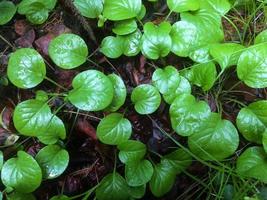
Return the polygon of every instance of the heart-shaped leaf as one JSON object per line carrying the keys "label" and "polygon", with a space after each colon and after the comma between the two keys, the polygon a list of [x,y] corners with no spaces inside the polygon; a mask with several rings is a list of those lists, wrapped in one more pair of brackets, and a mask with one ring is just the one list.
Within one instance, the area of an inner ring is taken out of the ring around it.
{"label": "heart-shaped leaf", "polygon": [[100,50],[104,55],[110,58],[114,58],[113,59],[120,57],[123,53],[123,42],[120,38],[111,36],[107,36],[109,37],[106,37],[102,40]]}
{"label": "heart-shaped leaf", "polygon": [[42,180],[42,174],[41,169],[38,164],[30,155],[25,152],[21,151],[18,151],[17,156],[17,158],[12,158],[6,161],[3,166],[1,173],[1,176],[2,182],[6,187],[13,188],[17,191],[23,193],[28,193],[32,192],[37,189],[40,185]]}
{"label": "heart-shaped leaf", "polygon": [[109,115],[102,119],[97,128],[97,136],[100,141],[106,144],[115,145],[117,145],[126,141],[130,138],[132,131],[132,126],[129,120],[125,118],[123,118],[123,115],[118,113],[113,113]]}
{"label": "heart-shaped leaf", "polygon": [[134,89],[131,95],[131,99],[132,101],[135,105],[135,109],[138,113],[143,115],[146,114],[150,114],[156,111],[160,105],[161,101],[161,97],[158,91],[154,86],[146,84],[141,84],[143,85],[140,85]]}
{"label": "heart-shaped leaf", "polygon": [[130,57],[131,56],[136,56],[140,51],[140,46],[142,34],[140,30],[138,28],[137,31],[128,35],[120,36],[118,36],[118,39],[121,40],[122,44],[122,50],[123,54]]}
{"label": "heart-shaped leaf", "polygon": [[96,70],[88,70],[78,74],[74,79],[72,83],[73,87],[73,90],[69,92],[68,98],[73,105],[82,110],[91,111],[97,111],[105,109],[105,108],[111,104],[114,95],[114,91],[113,86],[111,82],[108,77],[101,72]]}
{"label": "heart-shaped leaf", "polygon": [[170,10],[178,13],[180,12],[191,11],[198,10],[200,8],[200,4],[198,0],[167,0],[167,4]]}
{"label": "heart-shaped leaf", "polygon": [[112,30],[115,34],[120,35],[125,35],[135,32],[137,28],[137,24],[135,20],[133,19],[128,19],[126,20],[118,21],[114,23],[114,28]]}
{"label": "heart-shaped leaf", "polygon": [[43,174],[43,178],[48,179],[53,179],[59,176],[64,172],[68,165],[69,161],[69,156],[68,152],[64,149],[57,145],[49,145],[40,150],[36,156],[36,160],[40,166],[42,170]]}
{"label": "heart-shaped leaf", "polygon": [[211,113],[210,109],[207,103],[203,101],[201,101],[197,102],[193,96],[189,94],[183,94],[176,98],[172,104],[171,105],[170,110],[170,114],[172,126],[175,131],[180,135],[185,136],[189,136],[193,134],[198,132],[203,126],[205,122],[209,117]]}
{"label": "heart-shaped leaf", "polygon": [[212,113],[209,118],[199,130],[189,137],[188,142],[190,150],[196,155],[198,155],[201,159],[206,160],[222,160],[230,156],[235,152],[238,147],[239,143],[239,136],[237,131],[234,125],[230,121],[221,119],[219,114],[215,113]]}
{"label": "heart-shaped leaf", "polygon": [[44,79],[46,74],[46,69],[45,64],[43,59],[39,53],[33,49],[27,48],[22,48],[12,53],[9,59],[7,73],[9,80],[16,86],[20,88],[26,89],[27,88],[32,88],[36,86],[41,83]]}
{"label": "heart-shaped leaf", "polygon": [[102,13],[103,9],[103,1],[101,0],[74,0],[74,4],[83,16],[90,18],[96,18]]}
{"label": "heart-shaped leaf", "polygon": [[255,39],[254,44],[266,43],[267,41],[267,30],[265,30],[263,31],[257,35]]}
{"label": "heart-shaped leaf", "polygon": [[12,19],[16,12],[16,7],[13,3],[12,1],[7,1],[5,0],[0,2],[0,25],[3,25],[7,23]]}
{"label": "heart-shaped leaf", "polygon": [[48,51],[51,58],[56,65],[64,69],[72,69],[77,67],[81,65],[86,61],[88,54],[88,50],[87,46],[85,42],[80,36],[73,34],[62,34],[52,40],[49,45]]}

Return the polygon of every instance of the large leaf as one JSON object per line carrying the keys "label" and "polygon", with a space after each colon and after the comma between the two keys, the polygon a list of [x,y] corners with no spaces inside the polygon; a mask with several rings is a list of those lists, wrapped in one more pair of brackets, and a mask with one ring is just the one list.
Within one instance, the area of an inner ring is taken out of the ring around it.
{"label": "large leaf", "polygon": [[230,121],[221,119],[219,114],[215,113],[212,113],[209,119],[205,121],[203,127],[197,132],[189,137],[188,141],[189,147],[192,152],[199,157],[204,160],[222,160],[232,155],[237,150],[239,143],[239,136],[237,131],[234,125]]}
{"label": "large leaf", "polygon": [[191,11],[198,10],[200,8],[200,4],[198,0],[167,0],[167,4],[170,10],[176,12],[180,13],[178,12]]}
{"label": "large leaf", "polygon": [[176,68],[172,66],[168,66],[163,69],[161,69],[159,68],[154,71],[152,78],[153,85],[161,92],[159,93],[165,94],[172,91],[176,89],[180,82],[180,77]]}
{"label": "large leaf", "polygon": [[103,14],[107,19],[115,21],[133,18],[137,16],[140,12],[141,11],[142,1],[140,0],[115,0],[117,1],[111,0],[105,0],[104,5],[104,9]]}
{"label": "large leaf", "polygon": [[261,144],[262,142],[262,137],[265,132],[267,133],[267,102],[266,100],[262,100],[250,104],[250,105],[246,107],[241,109],[237,117],[236,123],[239,130],[241,132],[245,139],[252,142],[257,142],[255,143]]}
{"label": "large leaf", "polygon": [[43,174],[43,178],[48,179],[53,179],[59,176],[64,172],[68,165],[69,161],[69,156],[68,152],[64,149],[57,145],[50,145],[45,147],[39,151],[35,158],[42,170]]}
{"label": "large leaf", "polygon": [[137,28],[137,24],[135,20],[133,19],[126,19],[128,20],[124,20],[115,22],[114,27],[112,30],[115,34],[120,35],[125,35],[135,32]]}
{"label": "large leaf", "polygon": [[101,0],[74,0],[74,4],[83,16],[90,18],[96,18],[102,13],[103,9],[103,1]]}
{"label": "large leaf", "polygon": [[176,98],[172,104],[171,105],[170,110],[170,114],[172,126],[175,131],[180,135],[185,136],[189,136],[193,134],[198,132],[202,128],[205,123],[205,122],[209,117],[211,112],[209,107],[207,103],[203,101],[201,101],[197,102],[193,96],[189,94],[183,94]]}
{"label": "large leaf", "polygon": [[49,55],[55,64],[64,69],[70,69],[75,68],[81,65],[86,61],[88,54],[88,50],[87,46],[85,42],[80,36],[73,34],[62,34],[51,41],[48,49]]}
{"label": "large leaf", "polygon": [[141,48],[143,55],[150,59],[157,59],[160,57],[164,57],[168,55],[170,51],[172,46],[172,42],[171,38],[169,34],[171,30],[171,26],[169,22],[163,22],[159,25],[155,25],[151,22],[149,22],[144,25],[144,34],[142,37],[142,41]]}
{"label": "large leaf", "polygon": [[122,176],[115,172],[114,173],[106,175],[101,181],[99,186],[96,190],[96,196],[98,200],[128,200],[129,198],[129,188],[125,180]]}
{"label": "large leaf", "polygon": [[132,126],[129,120],[125,118],[123,118],[123,115],[118,113],[112,113],[101,120],[101,121],[97,127],[97,136],[100,141],[106,144],[115,145],[117,145],[126,141],[130,138],[132,131]]}
{"label": "large leaf", "polygon": [[267,30],[265,30],[263,31],[256,36],[254,43],[255,44],[265,43],[266,45],[267,39]]}
{"label": "large leaf", "polygon": [[135,162],[139,162],[145,156],[146,152],[146,146],[142,142],[134,140],[128,140],[118,145],[118,149],[120,150],[119,154],[119,158],[121,162],[126,163]]}
{"label": "large leaf", "polygon": [[153,174],[153,169],[154,171],[152,164],[147,160],[141,160],[143,161],[133,162],[127,163],[125,167],[125,174],[126,182],[127,182],[129,186],[135,187],[137,186],[141,186],[149,182]]}
{"label": "large leaf", "polygon": [[7,23],[12,19],[16,12],[16,7],[11,1],[7,1],[5,0],[0,2],[0,25],[3,25]]}
{"label": "large leaf", "polygon": [[42,180],[42,174],[41,169],[38,164],[30,155],[25,152],[21,151],[18,151],[17,156],[16,158],[12,158],[6,161],[3,166],[1,173],[1,175],[2,183],[7,187],[13,188],[17,191],[23,193],[28,193],[32,192],[37,189],[40,185]]}
{"label": "large leaf", "polygon": [[135,105],[135,110],[140,114],[150,114],[156,111],[157,109],[160,105],[161,101],[161,97],[158,91],[154,86],[146,84],[141,84],[143,85],[140,85],[134,89],[131,95],[131,99],[132,101]]}
{"label": "large leaf", "polygon": [[68,98],[73,105],[82,110],[91,111],[97,111],[105,109],[112,101],[114,95],[114,91],[113,86],[111,82],[108,77],[103,74],[102,72],[95,70],[88,70],[78,74],[74,79],[72,83],[73,87],[73,90],[69,92]]}
{"label": "large leaf", "polygon": [[267,74],[267,61],[266,63],[267,51],[266,44],[257,45],[253,46],[252,46],[241,54],[241,55],[238,62],[237,69],[238,78],[243,81],[244,81],[244,83],[250,87],[255,88],[263,88],[267,87],[267,78],[266,80]]}
{"label": "large leaf", "polygon": [[245,49],[245,47],[239,44],[233,43],[225,43],[221,44],[216,44],[212,45],[210,49],[210,53],[211,55],[220,66],[222,70],[224,70],[229,67],[235,65],[237,65],[238,61],[243,49]]}
{"label": "large leaf", "polygon": [[9,59],[7,73],[9,80],[16,86],[20,88],[26,89],[27,88],[32,88],[36,86],[41,83],[44,79],[46,74],[46,69],[45,64],[43,59],[39,53],[33,49],[27,48],[22,48],[12,53]]}
{"label": "large leaf", "polygon": [[237,168],[236,170],[239,175],[245,177],[258,179],[260,181],[267,183],[267,164],[266,153],[265,153],[263,148],[261,147],[250,147],[244,151],[238,159],[237,162]]}

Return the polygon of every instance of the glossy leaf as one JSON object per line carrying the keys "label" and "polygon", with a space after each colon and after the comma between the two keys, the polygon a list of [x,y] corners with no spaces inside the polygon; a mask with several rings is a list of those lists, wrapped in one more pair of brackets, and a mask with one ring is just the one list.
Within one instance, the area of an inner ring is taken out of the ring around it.
{"label": "glossy leaf", "polygon": [[0,25],[3,25],[7,23],[12,19],[16,12],[16,7],[13,3],[12,1],[7,1],[5,0],[0,2]]}
{"label": "glossy leaf", "polygon": [[193,60],[195,62],[200,63],[204,63],[202,64],[210,62],[211,59],[212,61],[212,59],[209,52],[210,50],[210,45],[212,44],[206,44],[208,45],[203,45],[198,47],[198,48],[194,50],[189,53],[189,58]]}
{"label": "glossy leaf", "polygon": [[171,26],[169,22],[163,22],[159,25],[155,25],[151,22],[149,22],[144,25],[144,33],[142,37],[142,41],[141,48],[143,55],[150,59],[157,59],[160,57],[164,57],[168,55],[170,51],[172,46],[172,42],[171,38],[169,34],[171,30]]}
{"label": "glossy leaf", "polygon": [[30,194],[21,193],[14,191],[16,192],[12,192],[12,193],[7,195],[7,200],[36,200],[35,196],[33,194],[29,193]]}
{"label": "glossy leaf", "polygon": [[102,110],[109,106],[113,100],[114,92],[113,86],[111,82],[108,77],[101,72],[96,70],[88,70],[78,74],[73,80],[72,84],[73,88],[70,92],[68,96],[69,101],[75,106],[80,109],[82,110],[91,111],[97,111]]}
{"label": "glossy leaf", "polygon": [[140,12],[141,11],[142,1],[140,0],[134,0],[136,1],[128,0],[115,0],[117,1],[111,0],[105,0],[103,14],[107,19],[115,21],[128,19],[136,17]]}
{"label": "glossy leaf", "polygon": [[237,131],[234,125],[230,121],[221,119],[219,114],[215,113],[212,113],[209,119],[205,121],[204,126],[197,132],[189,137],[188,141],[189,147],[192,152],[199,157],[204,160],[222,160],[232,155],[237,150],[239,143],[239,136]]}
{"label": "glossy leaf", "polygon": [[100,141],[106,144],[113,145],[117,145],[126,141],[130,138],[132,131],[132,126],[129,120],[123,117],[123,115],[118,113],[113,113],[109,115],[102,119],[97,128],[97,136]]}
{"label": "glossy leaf", "polygon": [[106,175],[101,181],[99,187],[97,187],[96,192],[96,198],[99,200],[125,200],[129,199],[129,188],[125,180],[122,176],[115,172],[114,173]]}
{"label": "glossy leaf", "polygon": [[128,20],[124,20],[115,22],[114,27],[112,30],[115,34],[120,35],[125,35],[135,32],[137,28],[137,24],[135,20],[133,19],[126,19]]}
{"label": "glossy leaf", "polygon": [[117,37],[109,36],[103,39],[101,43],[100,50],[104,55],[110,58],[114,58],[113,59],[120,57],[123,53],[123,44],[122,40]]}
{"label": "glossy leaf", "polygon": [[36,86],[41,83],[44,79],[46,75],[46,69],[44,61],[40,54],[35,50],[34,49],[26,48],[22,48],[12,53],[9,59],[7,73],[9,80],[16,86],[20,88],[26,89],[27,88],[32,88]]}
{"label": "glossy leaf", "polygon": [[84,17],[92,18],[96,18],[102,13],[103,9],[103,1],[101,0],[74,0],[74,4],[80,12]]}
{"label": "glossy leaf", "polygon": [[132,101],[135,105],[135,109],[138,113],[143,115],[146,114],[150,114],[156,111],[160,105],[161,101],[161,97],[158,91],[154,86],[146,84],[141,84],[143,85],[140,85],[134,89],[131,95],[131,99]]}
{"label": "glossy leaf", "polygon": [[203,101],[196,101],[194,97],[194,96],[187,94],[183,94],[176,98],[172,104],[171,103],[170,111],[171,123],[174,130],[180,135],[185,136],[189,136],[198,132],[205,124],[206,126],[205,122],[209,117],[211,113],[210,109],[207,103]]}
{"label": "glossy leaf", "polygon": [[198,0],[167,0],[167,4],[170,10],[176,12],[181,13],[179,12],[190,11],[198,10],[200,8],[200,4]]}
{"label": "glossy leaf", "polygon": [[44,179],[53,179],[59,176],[64,172],[68,165],[69,161],[69,156],[68,152],[64,149],[57,145],[50,145],[41,149],[38,153],[35,158],[42,170]]}
{"label": "glossy leaf", "polygon": [[18,151],[17,156],[16,158],[12,158],[6,161],[3,166],[1,173],[1,175],[2,183],[7,187],[13,188],[18,192],[24,193],[28,193],[32,192],[38,188],[40,186],[42,178],[42,173],[40,168],[38,164],[30,155],[25,152],[21,151]]}
{"label": "glossy leaf", "polygon": [[123,142],[118,145],[118,149],[120,150],[119,154],[119,158],[122,163],[138,162],[141,160],[142,160],[146,153],[146,147],[142,142],[134,140],[130,140]]}
{"label": "glossy leaf", "polygon": [[118,36],[118,38],[122,43],[122,48],[123,54],[130,57],[131,56],[136,56],[140,51],[140,46],[142,34],[140,30],[135,31],[135,32],[128,35],[120,36]]}
{"label": "glossy leaf", "polygon": [[77,67],[81,65],[86,61],[88,54],[88,50],[87,46],[85,42],[80,36],[73,34],[62,34],[52,40],[49,45],[48,51],[51,58],[56,65],[64,69],[72,69]]}
{"label": "glossy leaf", "polygon": [[168,66],[163,69],[161,69],[159,68],[154,71],[152,78],[153,85],[161,92],[159,93],[165,94],[176,89],[180,82],[180,77],[178,72],[177,69],[172,66]]}
{"label": "glossy leaf", "polygon": [[255,44],[265,43],[266,45],[267,41],[267,30],[265,30],[263,31],[256,36],[254,43]]}

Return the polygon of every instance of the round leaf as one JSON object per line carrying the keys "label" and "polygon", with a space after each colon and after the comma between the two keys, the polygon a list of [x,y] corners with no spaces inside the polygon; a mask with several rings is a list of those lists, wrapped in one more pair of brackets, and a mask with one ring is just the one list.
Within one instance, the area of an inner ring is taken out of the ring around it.
{"label": "round leaf", "polygon": [[31,23],[36,24],[43,24],[48,18],[49,14],[48,10],[43,8],[43,5],[40,6],[42,7],[36,6],[36,11],[30,13],[26,15],[27,21],[28,19]]}
{"label": "round leaf", "polygon": [[120,57],[123,53],[123,44],[122,40],[117,37],[109,36],[107,37],[106,37],[102,40],[100,50],[104,55],[110,58],[114,58],[113,59]]}
{"label": "round leaf", "polygon": [[73,34],[61,34],[61,35],[55,38],[50,42],[48,50],[49,54],[49,55],[55,64],[64,69],[72,69],[77,67],[81,65],[86,61],[88,54],[88,50],[87,46],[85,42],[80,36]]}
{"label": "round leaf", "polygon": [[83,16],[90,18],[96,18],[102,13],[103,9],[103,1],[101,0],[74,0],[74,4]]}
{"label": "round leaf", "polygon": [[97,136],[101,142],[111,145],[117,145],[126,141],[130,138],[132,132],[132,128],[131,124],[129,120],[125,118],[123,118],[123,115],[118,113],[114,113],[109,115],[102,119],[97,128]]}
{"label": "round leaf", "polygon": [[180,13],[178,12],[191,11],[198,10],[200,7],[199,1],[197,0],[167,0],[167,4],[170,10],[176,12]]}
{"label": "round leaf", "polygon": [[16,6],[10,1],[5,1],[5,0],[0,2],[0,25],[3,25],[7,23],[12,19],[16,12]]}
{"label": "round leaf", "polygon": [[3,166],[1,173],[1,177],[3,184],[7,187],[13,188],[18,192],[24,193],[28,193],[32,192],[37,189],[40,185],[42,180],[42,173],[40,168],[38,164],[30,155],[25,152],[21,151],[20,150],[17,154],[17,158],[12,158],[6,161]]}
{"label": "round leaf", "polygon": [[11,192],[13,193],[9,194],[8,193],[7,200],[35,200],[37,199],[33,196],[34,195],[30,193],[30,194],[21,193],[14,191],[16,192]]}
{"label": "round leaf", "polygon": [[254,44],[266,43],[267,41],[267,30],[265,30],[263,31],[257,35],[255,39]]}
{"label": "round leaf", "polygon": [[135,104],[135,109],[138,113],[143,115],[146,114],[150,114],[156,111],[160,105],[161,101],[161,97],[159,93],[156,88],[152,86],[147,84],[142,84],[144,85],[140,85],[133,90],[131,97],[132,102]]}
{"label": "round leaf", "polygon": [[73,105],[82,110],[91,111],[97,111],[105,109],[112,101],[114,93],[113,85],[112,84],[108,77],[103,74],[102,72],[95,70],[88,70],[78,74],[74,79],[72,83],[73,87],[73,90],[69,92],[68,98]]}
{"label": "round leaf", "polygon": [[135,32],[137,28],[137,24],[135,20],[133,19],[127,19],[129,20],[124,20],[115,22],[114,27],[112,30],[115,34],[120,35],[125,35]]}
{"label": "round leaf", "polygon": [[122,48],[123,54],[130,57],[131,56],[136,56],[140,51],[140,43],[142,35],[142,32],[141,34],[140,30],[135,31],[135,32],[128,35],[120,36],[118,36],[118,39],[123,43]]}
{"label": "round leaf", "polygon": [[18,50],[11,54],[8,64],[7,73],[9,80],[16,86],[20,88],[26,89],[27,88],[32,88],[36,86],[41,83],[44,79],[46,74],[46,69],[44,61],[40,54],[35,50],[33,49],[27,48],[23,48]]}

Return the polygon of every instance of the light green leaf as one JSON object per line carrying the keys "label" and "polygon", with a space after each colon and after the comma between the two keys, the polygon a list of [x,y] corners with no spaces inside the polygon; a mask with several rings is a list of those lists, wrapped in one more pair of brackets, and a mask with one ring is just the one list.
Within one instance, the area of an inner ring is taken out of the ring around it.
{"label": "light green leaf", "polygon": [[205,121],[204,125],[199,130],[199,131],[189,137],[188,141],[189,147],[192,152],[199,157],[204,160],[222,160],[232,155],[237,150],[239,143],[239,136],[237,131],[234,125],[230,121],[221,119],[219,114],[215,113],[212,113],[209,119]]}
{"label": "light green leaf", "polygon": [[0,172],[1,170],[4,162],[4,158],[3,153],[4,152],[0,151]]}
{"label": "light green leaf", "polygon": [[263,31],[256,36],[254,43],[255,44],[265,43],[266,45],[267,41],[267,30],[265,30]]}
{"label": "light green leaf", "polygon": [[74,79],[72,83],[73,88],[70,92],[68,96],[68,98],[73,105],[82,110],[91,111],[97,111],[105,109],[105,108],[111,104],[114,95],[114,91],[113,86],[111,82],[108,77],[101,72],[96,70],[88,70],[78,74]]}
{"label": "light green leaf", "polygon": [[50,42],[48,50],[49,54],[49,55],[55,64],[64,69],[72,69],[77,67],[81,65],[86,61],[88,54],[88,50],[87,46],[85,42],[80,36],[73,34],[61,34]]}
{"label": "light green leaf", "polygon": [[74,4],[80,12],[84,17],[92,18],[96,18],[102,13],[103,9],[103,1],[101,0],[74,0]]}
{"label": "light green leaf", "polygon": [[161,101],[161,97],[158,91],[154,86],[146,84],[141,84],[143,85],[140,85],[133,90],[131,96],[131,100],[135,105],[135,109],[138,113],[143,115],[146,114],[150,114],[156,111],[160,105]]}
{"label": "light green leaf", "polygon": [[137,24],[135,20],[136,19],[126,19],[128,20],[116,21],[114,24],[114,28],[112,30],[115,34],[120,35],[125,35],[135,32],[137,28]]}
{"label": "light green leaf", "polygon": [[194,62],[201,63],[205,63],[210,62],[211,58],[212,59],[209,52],[210,48],[210,44],[206,45],[204,45],[200,46],[196,49],[190,52],[189,54],[189,58],[191,58]]}
{"label": "light green leaf", "polygon": [[24,193],[28,193],[32,192],[37,189],[40,185],[42,180],[42,174],[41,169],[38,164],[30,155],[25,152],[21,151],[18,151],[17,156],[16,158],[12,158],[6,161],[3,166],[1,173],[1,175],[2,183],[7,187],[13,188],[18,192]]}
{"label": "light green leaf", "polygon": [[103,54],[109,58],[113,58],[114,59],[120,57],[123,53],[123,41],[117,37],[109,36],[107,37],[106,37],[102,40],[100,48],[100,52],[104,53]]}
{"label": "light green leaf", "polygon": [[118,36],[118,39],[121,40],[122,44],[122,48],[123,54],[129,57],[132,56],[136,56],[140,51],[140,45],[142,34],[140,30],[138,28],[135,32],[128,35],[120,36]]}
{"label": "light green leaf", "polygon": [[170,10],[178,13],[188,11],[194,11],[199,9],[200,8],[200,4],[198,0],[167,0],[167,4]]}
{"label": "light green leaf", "polygon": [[141,21],[145,16],[146,14],[146,6],[145,8],[144,4],[142,4],[141,9],[141,10],[136,17],[137,19]]}
{"label": "light green leaf", "polygon": [[203,101],[196,101],[194,96],[193,96],[189,94],[183,94],[176,98],[172,104],[171,103],[170,111],[171,123],[174,130],[180,135],[185,136],[189,136],[198,132],[204,126],[202,125],[206,125],[205,122],[209,117],[211,113],[210,109],[207,103]]}
{"label": "light green leaf", "polygon": [[0,25],[3,25],[7,23],[12,19],[16,12],[16,8],[17,9],[15,5],[14,5],[12,1],[5,1],[5,0],[0,2]]}
{"label": "light green leaf", "polygon": [[34,195],[30,193],[28,194],[21,193],[14,191],[16,192],[12,192],[12,193],[7,195],[7,200],[36,200],[35,196]]}
{"label": "light green leaf", "polygon": [[7,73],[9,80],[16,86],[20,88],[26,89],[27,88],[32,88],[36,86],[41,83],[44,79],[46,74],[46,69],[44,61],[40,54],[35,50],[33,49],[27,48],[23,48],[18,50],[11,54],[8,64]]}
{"label": "light green leaf", "polygon": [[36,10],[39,10],[35,12],[32,12],[26,15],[27,21],[28,19],[31,23],[36,24],[42,24],[48,19],[49,13],[47,9],[36,7]]}
{"label": "light green leaf", "polygon": [[117,145],[126,141],[130,138],[132,131],[132,126],[129,120],[125,118],[123,118],[123,115],[118,113],[112,113],[101,120],[101,121],[97,127],[97,136],[100,141],[106,144],[113,145]]}

